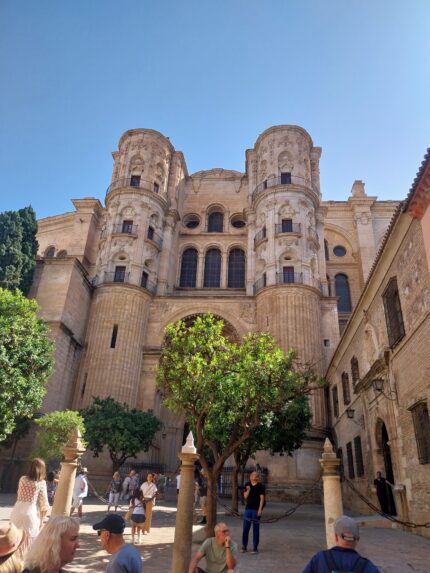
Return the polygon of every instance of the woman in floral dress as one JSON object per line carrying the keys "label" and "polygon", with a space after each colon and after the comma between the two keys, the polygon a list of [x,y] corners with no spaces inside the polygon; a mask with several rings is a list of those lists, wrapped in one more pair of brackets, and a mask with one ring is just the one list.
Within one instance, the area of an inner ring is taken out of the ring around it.
{"label": "woman in floral dress", "polygon": [[32,542],[39,532],[42,526],[44,518],[49,508],[46,481],[46,470],[44,461],[36,457],[31,463],[30,469],[27,475],[22,476],[19,481],[17,499],[11,515],[10,520],[14,525],[25,530],[27,534],[26,546],[29,547]]}

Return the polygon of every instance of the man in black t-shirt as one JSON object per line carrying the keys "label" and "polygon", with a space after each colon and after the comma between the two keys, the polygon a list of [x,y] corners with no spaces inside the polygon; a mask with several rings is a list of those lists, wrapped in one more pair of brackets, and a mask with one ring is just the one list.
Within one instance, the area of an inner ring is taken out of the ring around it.
{"label": "man in black t-shirt", "polygon": [[263,509],[265,497],[265,487],[260,483],[257,471],[250,474],[250,482],[245,483],[244,497],[246,501],[244,516],[242,543],[242,552],[246,552],[248,543],[249,532],[252,524],[253,526],[253,549],[252,554],[258,553],[259,537],[259,522]]}

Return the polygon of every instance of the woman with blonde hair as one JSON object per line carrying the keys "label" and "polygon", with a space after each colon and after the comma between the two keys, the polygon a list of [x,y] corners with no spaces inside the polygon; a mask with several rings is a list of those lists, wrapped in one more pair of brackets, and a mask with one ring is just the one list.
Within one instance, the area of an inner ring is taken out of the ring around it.
{"label": "woman with blonde hair", "polygon": [[108,501],[108,507],[107,511],[110,511],[111,506],[115,506],[115,512],[116,512],[119,504],[119,500],[121,492],[121,477],[118,471],[113,474],[112,479],[109,484],[107,492],[109,496]]}
{"label": "woman with blonde hair", "polygon": [[79,547],[79,518],[64,516],[52,517],[41,531],[31,546],[25,558],[25,568],[23,573],[63,573],[62,567],[73,560],[76,551]]}
{"label": "woman with blonde hair", "polygon": [[26,544],[26,548],[30,545],[39,532],[42,526],[44,518],[49,508],[46,481],[46,469],[44,461],[38,458],[32,460],[28,474],[21,477],[19,481],[16,502],[11,514],[10,520],[16,527],[25,529],[27,535]]}

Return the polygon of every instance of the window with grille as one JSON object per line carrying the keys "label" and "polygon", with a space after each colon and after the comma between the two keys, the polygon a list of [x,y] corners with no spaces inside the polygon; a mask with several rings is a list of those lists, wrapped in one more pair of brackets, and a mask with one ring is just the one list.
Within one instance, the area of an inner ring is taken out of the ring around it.
{"label": "window with grille", "polygon": [[208,220],[208,232],[223,232],[223,217],[224,219],[223,213],[219,212],[214,212],[209,215]]}
{"label": "window with grille", "polygon": [[281,175],[281,184],[291,184],[291,173],[287,172],[282,172]]}
{"label": "window with grille", "polygon": [[228,265],[228,288],[245,288],[245,254],[243,250],[237,248],[231,250],[229,254]]}
{"label": "window with grille", "polygon": [[294,283],[295,281],[294,270],[294,266],[284,266],[283,269],[283,283]]}
{"label": "window with grille", "polygon": [[144,271],[142,271],[141,281],[141,285],[140,286],[144,288],[147,288],[148,282],[148,273]]}
{"label": "window with grille", "polygon": [[430,423],[428,407],[426,402],[421,402],[417,404],[410,410],[412,415],[417,446],[419,464],[425,464],[430,463]]}
{"label": "window with grille", "polygon": [[130,186],[134,187],[138,187],[140,186],[141,176],[139,175],[132,175],[130,181]]}
{"label": "window with grille", "polygon": [[393,347],[400,342],[405,335],[404,325],[397,282],[396,278],[392,278],[389,283],[382,296],[383,298],[389,345]]}
{"label": "window with grille", "polygon": [[217,249],[209,249],[206,254],[205,260],[204,279],[204,287],[213,288],[220,288],[221,261],[221,252]]}
{"label": "window with grille", "polygon": [[125,233],[131,233],[133,229],[133,221],[131,220],[124,220],[122,224],[122,232]]}
{"label": "window with grille", "polygon": [[332,389],[332,393],[333,411],[334,417],[336,417],[336,419],[339,415],[339,405],[338,394],[338,390],[337,386],[334,386]]}
{"label": "window with grille", "polygon": [[114,278],[114,282],[123,282],[125,281],[126,267],[124,266],[117,266],[115,267]]}
{"label": "window with grille", "polygon": [[343,274],[337,274],[335,277],[335,293],[338,298],[338,302],[337,304],[339,312],[350,312],[352,308],[351,301],[349,283],[347,275]]}
{"label": "window with grille", "polygon": [[292,219],[282,219],[281,226],[282,233],[291,232],[293,232],[293,224]]}
{"label": "window with grille", "polygon": [[153,227],[151,226],[148,227],[147,238],[150,240],[154,240],[154,232],[155,232]]}
{"label": "window with grille", "polygon": [[358,359],[354,355],[351,359],[351,371],[353,387],[359,381],[360,377]]}
{"label": "window with grille", "polygon": [[45,257],[49,258],[53,258],[55,255],[55,248],[54,246],[50,246],[46,249],[45,253]]}
{"label": "window with grille", "polygon": [[355,477],[354,463],[353,456],[352,444],[353,443],[349,442],[346,444],[347,458],[348,472],[349,478],[354,479]]}
{"label": "window with grille", "polygon": [[182,257],[180,279],[180,287],[184,287],[195,288],[196,286],[197,269],[198,261],[198,254],[197,250],[193,248],[189,248],[184,251]]}
{"label": "window with grille", "polygon": [[362,450],[361,438],[362,437],[358,436],[354,438],[354,447],[355,455],[356,469],[357,477],[363,477],[364,475],[364,466]]}
{"label": "window with grille", "polygon": [[350,390],[349,377],[347,373],[343,372],[341,377],[342,383],[343,401],[345,405],[346,405],[350,404],[351,400],[350,394]]}

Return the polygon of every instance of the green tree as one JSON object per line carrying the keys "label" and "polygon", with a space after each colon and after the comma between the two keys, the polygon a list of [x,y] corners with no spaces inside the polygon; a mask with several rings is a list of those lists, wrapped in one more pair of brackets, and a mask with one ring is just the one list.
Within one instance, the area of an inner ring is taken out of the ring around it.
{"label": "green tree", "polygon": [[12,290],[16,288],[20,289],[24,294],[28,294],[31,285],[36,262],[36,257],[38,245],[36,238],[37,228],[37,223],[35,213],[31,206],[15,211],[7,211],[0,214],[0,287]]}
{"label": "green tree", "polygon": [[128,458],[137,456],[138,452],[148,450],[152,443],[156,433],[161,427],[161,423],[151,411],[143,411],[129,408],[126,403],[122,404],[109,397],[104,399],[95,397],[91,406],[81,411],[85,423],[88,448],[94,452],[94,458],[98,456],[106,446],[113,464],[113,471],[117,471]]}
{"label": "green tree", "polygon": [[292,400],[309,392],[312,377],[310,372],[304,373],[295,368],[294,353],[285,354],[277,347],[273,338],[267,334],[251,334],[245,337],[240,345],[230,343],[223,334],[223,321],[217,320],[211,315],[198,316],[192,325],[188,326],[182,321],[169,325],[166,329],[166,341],[162,353],[157,374],[157,383],[164,397],[164,404],[173,411],[187,420],[196,436],[196,447],[208,478],[207,533],[211,534],[216,518],[216,484],[224,463],[260,426],[266,414],[280,412]]}
{"label": "green tree", "polygon": [[13,292],[0,288],[0,443],[14,430],[17,420],[21,418],[30,418],[40,407],[46,391],[45,384],[49,376],[53,372],[54,360],[53,354],[54,344],[49,340],[47,326],[43,320],[37,317],[38,306],[35,301],[26,299],[20,291]]}
{"label": "green tree", "polygon": [[260,425],[242,445],[234,453],[235,464],[232,474],[232,511],[238,511],[238,476],[241,472],[243,485],[244,472],[248,461],[258,450],[266,450],[272,454],[290,455],[301,446],[306,436],[306,431],[310,429],[312,416],[307,395],[301,395],[291,400],[278,412],[271,412],[263,416]]}
{"label": "green tree", "polygon": [[63,457],[61,449],[66,445],[73,431],[77,428],[79,428],[83,441],[85,436],[85,425],[82,417],[77,411],[68,410],[64,411],[55,411],[47,414],[36,420],[36,424],[41,427],[37,434],[39,445],[34,453],[36,456],[51,460],[59,460]]}

